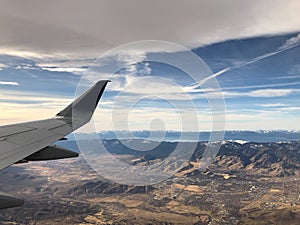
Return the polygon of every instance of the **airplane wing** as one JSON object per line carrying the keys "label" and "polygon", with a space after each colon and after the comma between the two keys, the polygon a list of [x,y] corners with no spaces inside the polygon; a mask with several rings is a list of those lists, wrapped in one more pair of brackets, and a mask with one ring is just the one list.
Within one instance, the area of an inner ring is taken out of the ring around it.
{"label": "airplane wing", "polygon": [[[72,103],[60,112],[53,118],[42,120],[9,125],[0,127],[0,170],[13,164],[31,161],[48,160],[59,159],[64,158],[77,157],[78,153],[72,151],[56,145],[51,145],[52,143],[62,139],[67,135],[90,121],[100,99],[109,80],[103,80],[98,82],[91,87],[83,94]],[[0,209],[18,206],[22,205],[25,202],[21,199],[2,192],[0,192]]]}

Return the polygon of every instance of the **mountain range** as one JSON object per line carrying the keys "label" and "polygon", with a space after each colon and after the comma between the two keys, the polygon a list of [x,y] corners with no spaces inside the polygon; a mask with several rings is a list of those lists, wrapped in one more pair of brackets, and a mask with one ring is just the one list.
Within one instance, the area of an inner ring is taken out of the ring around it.
{"label": "mountain range", "polygon": [[[183,136],[183,132],[175,131],[154,131],[143,130],[139,131],[133,131],[132,133],[128,131],[105,131],[97,133],[100,139],[132,139],[132,135],[136,139],[142,139],[155,141],[159,141],[162,139],[165,141],[209,141],[210,136],[212,132],[185,132],[183,137],[192,137],[189,139],[181,140],[180,136]],[[251,142],[270,142],[287,141],[291,141],[300,140],[300,130],[277,130],[271,131],[267,130],[251,131],[247,131],[237,130],[235,131],[224,131],[224,140],[239,140]],[[91,139],[90,134],[86,133],[76,133],[76,138],[82,140],[87,139]],[[71,140],[75,140],[75,138],[73,134],[68,137],[70,141]],[[196,139],[193,137],[199,137]]]}

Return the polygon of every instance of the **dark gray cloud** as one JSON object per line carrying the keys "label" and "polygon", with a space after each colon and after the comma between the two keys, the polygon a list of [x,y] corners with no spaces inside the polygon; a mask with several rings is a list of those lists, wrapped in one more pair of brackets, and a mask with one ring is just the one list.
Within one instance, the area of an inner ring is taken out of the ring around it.
{"label": "dark gray cloud", "polygon": [[55,53],[59,54],[76,55],[88,54],[97,55],[121,44],[133,41],[155,39],[174,42],[189,47],[193,47],[229,39],[298,31],[300,30],[300,2],[296,0],[283,1],[279,0],[257,0],[251,1],[229,0],[224,1],[198,0],[189,0],[185,1],[175,0],[156,1],[134,0],[119,1],[115,0],[99,0],[81,1],[75,0],[53,1],[38,1],[30,0],[26,1],[2,0],[0,11],[0,28],[1,32],[0,39],[0,53],[8,49],[31,51],[50,54]]}

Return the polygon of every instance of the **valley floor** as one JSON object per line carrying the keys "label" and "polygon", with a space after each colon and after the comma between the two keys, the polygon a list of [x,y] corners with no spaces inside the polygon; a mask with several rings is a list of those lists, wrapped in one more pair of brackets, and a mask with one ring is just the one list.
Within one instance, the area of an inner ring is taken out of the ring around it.
{"label": "valley floor", "polygon": [[25,205],[19,208],[3,210],[0,216],[1,224],[39,224],[43,225],[50,224],[231,224],[298,224],[300,220],[300,181],[299,176],[279,177],[269,177],[254,175],[226,173],[217,170],[213,171],[199,172],[190,167],[162,183],[146,187],[132,187],[125,185],[115,184],[98,176],[80,159],[50,162],[43,162],[14,166],[0,172],[1,179],[0,190],[23,197],[26,201]]}

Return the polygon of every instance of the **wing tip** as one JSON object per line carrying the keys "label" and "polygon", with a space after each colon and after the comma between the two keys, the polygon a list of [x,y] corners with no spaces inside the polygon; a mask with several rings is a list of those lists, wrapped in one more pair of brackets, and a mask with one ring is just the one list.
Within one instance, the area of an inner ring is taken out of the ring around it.
{"label": "wing tip", "polygon": [[[89,104],[93,105],[91,99],[95,98],[94,107],[94,108],[87,111],[94,111],[97,106],[100,99],[108,82],[111,82],[111,80],[99,80],[91,87],[84,93],[79,97],[76,99],[69,105],[57,114],[55,116],[72,117],[73,113],[72,114],[73,109],[77,109],[77,112],[79,112],[81,108],[82,109],[86,108]],[[84,102],[85,100],[86,104],[84,104],[81,106],[80,102]]]}
{"label": "wing tip", "polygon": [[111,82],[111,80],[100,80],[96,82],[95,85],[100,85],[104,83],[108,84],[106,83]]}

